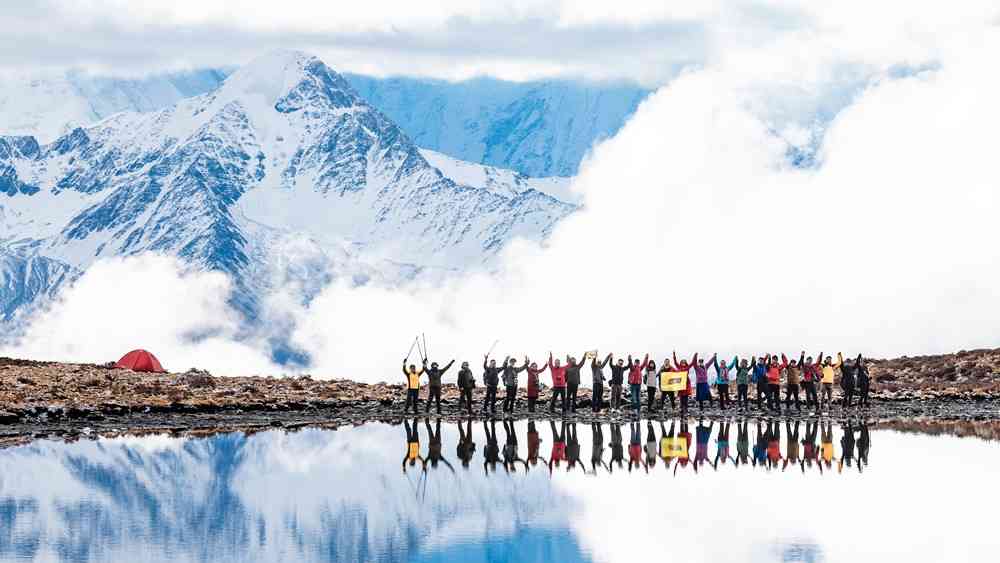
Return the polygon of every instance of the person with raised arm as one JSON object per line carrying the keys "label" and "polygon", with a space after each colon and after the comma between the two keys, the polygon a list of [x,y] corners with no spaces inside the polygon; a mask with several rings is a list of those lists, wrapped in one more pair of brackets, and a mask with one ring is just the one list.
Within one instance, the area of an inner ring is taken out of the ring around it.
{"label": "person with raised arm", "polygon": [[782,362],[785,366],[786,382],[786,387],[785,406],[786,410],[790,408],[791,400],[794,395],[795,404],[797,413],[801,413],[801,406],[799,388],[805,362],[805,352],[802,351],[799,359],[789,362],[783,353],[782,356]]}
{"label": "person with raised arm", "polygon": [[528,451],[528,455],[526,468],[537,466],[538,463],[541,443],[541,439],[534,420],[529,420],[527,429]]}
{"label": "person with raised arm", "polygon": [[[704,407],[704,403],[708,401],[710,408],[713,404],[713,399],[710,390],[710,386],[708,378],[708,366],[704,359],[698,359],[696,353],[695,358],[692,362],[696,378],[696,400],[699,406],[699,411],[703,413]],[[718,356],[714,354],[709,363],[715,362]]]}
{"label": "person with raised arm", "polygon": [[750,374],[753,368],[745,357],[741,361],[736,372],[737,396],[738,406],[741,413],[749,410],[748,392],[750,380]]}
{"label": "person with raised arm", "polygon": [[430,368],[425,369],[428,376],[428,394],[425,412],[429,413],[432,405],[432,401],[436,401],[436,408],[437,414],[441,414],[441,401],[442,379],[443,374],[452,366],[455,360],[453,359],[445,367],[440,368],[437,362],[432,362]]}
{"label": "person with raised arm", "polygon": [[519,457],[518,448],[518,443],[514,421],[506,418],[503,422],[505,433],[505,444],[503,450],[503,462],[506,473],[516,473],[516,464],[519,462],[523,464],[526,473],[528,469],[528,465],[527,461]]}
{"label": "person with raised arm", "polygon": [[628,357],[629,365],[629,370],[628,381],[630,390],[631,402],[631,406],[636,416],[639,416],[641,407],[640,392],[641,386],[643,382],[643,374],[648,364],[648,354],[646,354],[644,359],[641,363],[638,359],[633,359],[630,354]]}
{"label": "person with raised arm", "polygon": [[[832,408],[832,404],[833,386],[836,372],[841,366],[841,362],[833,362],[831,356],[826,356],[823,361],[821,367],[821,371],[822,377],[821,381],[822,389],[821,404],[825,403],[828,410]],[[823,357],[821,352],[820,357]]]}
{"label": "person with raised arm", "polygon": [[550,353],[547,366],[551,374],[553,385],[549,407],[549,414],[554,413],[554,408],[557,397],[561,397],[562,413],[565,414],[567,401],[566,394],[566,378],[567,366],[562,366],[559,359],[554,359],[551,350]]}
{"label": "person with raised arm", "polygon": [[712,464],[714,469],[717,470],[720,459],[724,465],[729,458],[736,464],[736,459],[730,456],[730,448],[729,444],[730,434],[730,420],[726,419],[720,422],[720,426],[716,441],[717,445],[717,454]]}
{"label": "person with raised arm", "polygon": [[650,360],[647,365],[644,378],[646,387],[647,403],[647,412],[650,416],[655,410],[654,404],[656,396],[656,392],[659,386],[659,377],[655,361]]}
{"label": "person with raised arm", "polygon": [[642,458],[641,429],[639,420],[635,420],[630,423],[630,442],[628,450],[629,452],[629,463],[628,468],[630,473],[634,467],[636,468],[643,467],[648,473],[648,467],[646,467]]}
{"label": "person with raised arm", "polygon": [[593,413],[599,413],[603,405],[603,393],[605,377],[602,369],[607,366],[611,359],[611,354],[608,354],[602,363],[600,362],[595,355],[592,359],[591,365],[592,373],[592,396],[591,400]]}
{"label": "person with raised arm", "polygon": [[543,364],[540,369],[535,362],[530,362],[527,369],[528,377],[527,388],[528,408],[529,412],[534,413],[539,394],[539,375],[547,369],[547,365]]}
{"label": "person with raised arm", "polygon": [[592,454],[591,458],[592,470],[592,474],[597,475],[596,469],[598,465],[605,467],[610,473],[610,468],[603,460],[603,454],[605,447],[603,443],[603,432],[602,425],[598,422],[591,423],[592,433]]}
{"label": "person with raised arm", "polygon": [[658,376],[661,383],[658,409],[662,411],[665,407],[666,398],[669,398],[672,411],[676,409],[676,395],[675,391],[669,391],[665,389],[665,384],[673,370],[669,357],[663,360]]}
{"label": "person with raised arm", "polygon": [[503,368],[502,377],[506,393],[502,405],[502,411],[505,413],[513,413],[516,403],[517,389],[518,383],[517,378],[517,374],[526,369],[529,365],[528,358],[526,357],[523,365],[519,367],[516,366],[516,361],[512,358],[508,359]]}
{"label": "person with raised arm", "polygon": [[583,359],[587,354],[583,354],[579,363],[573,356],[567,356],[566,375],[567,401],[569,405],[571,412],[575,414],[577,409],[577,395],[579,386],[581,381],[580,372],[585,363]]}
{"label": "person with raised arm", "polygon": [[673,353],[673,362],[675,367],[675,371],[688,372],[686,388],[681,390],[678,394],[680,398],[681,408],[681,415],[686,417],[688,410],[688,406],[692,390],[692,381],[689,372],[692,367],[698,360],[698,354],[695,353],[690,363],[686,360],[682,360],[678,362],[675,350]]}
{"label": "person with raised arm", "polygon": [[463,362],[457,377],[457,385],[460,393],[457,407],[460,412],[463,402],[466,402],[467,414],[471,415],[473,410],[473,402],[472,395],[475,384],[475,380],[472,372],[469,366],[468,362]]}
{"label": "person with raised arm", "polygon": [[[870,376],[869,369],[861,354],[859,354],[856,361],[857,371],[857,384],[859,400],[859,407],[867,408],[869,406],[870,386]],[[860,461],[859,468],[860,470]]]}
{"label": "person with raised arm", "polygon": [[[497,388],[499,384],[499,375],[502,369],[496,366],[496,361],[488,359],[488,355],[484,357],[484,365],[483,363],[484,375],[483,379],[486,387],[486,392],[482,408],[484,414],[489,410],[492,415],[496,415],[495,406],[497,398]],[[504,358],[503,365],[507,364],[509,357]]]}
{"label": "person with raised arm", "polygon": [[755,358],[751,360],[752,373],[751,380],[755,385],[757,410],[764,410],[763,400],[767,398],[768,391],[767,374],[768,366],[764,357]]}
{"label": "person with raised arm", "polygon": [[675,420],[671,420],[671,424],[669,432],[666,429],[662,420],[659,422],[661,431],[660,446],[660,457],[663,461],[665,470],[668,470],[671,464],[673,457],[672,448],[675,442]]}
{"label": "person with raised arm", "polygon": [[435,426],[436,431],[432,429],[428,418],[424,418],[425,424],[429,437],[429,444],[428,455],[424,462],[425,469],[429,464],[432,469],[437,469],[439,463],[444,463],[454,474],[454,469],[450,462],[443,456],[442,450],[441,427],[441,419],[437,417]]}
{"label": "person with raised arm", "polygon": [[566,427],[566,450],[567,472],[579,465],[585,474],[586,469],[580,457],[581,449],[577,433],[577,422],[569,422]]}
{"label": "person with raised arm", "polygon": [[768,388],[768,409],[780,415],[781,410],[780,403],[780,391],[781,373],[788,367],[788,363],[782,354],[783,361],[779,364],[777,356],[768,354],[765,358],[767,366],[766,376]]}
{"label": "person with raised arm", "polygon": [[730,371],[736,367],[738,359],[735,355],[730,364],[727,364],[724,360],[720,365],[715,354],[713,356],[711,363],[715,371],[716,375],[715,383],[719,397],[720,409],[725,410],[730,402],[729,397],[729,391]]}
{"label": "person with raised arm", "polygon": [[658,449],[658,444],[654,428],[651,419],[647,419],[647,435],[645,447],[645,463],[648,473],[648,470],[655,467],[657,459]]}
{"label": "person with raised arm", "polygon": [[556,426],[554,421],[550,419],[550,426],[553,438],[553,443],[548,465],[551,474],[554,468],[559,468],[561,462],[566,460],[566,450],[565,435],[567,426],[565,421],[562,422],[560,431],[557,431]]}
{"label": "person with raised arm", "polygon": [[800,463],[799,452],[799,437],[800,423],[797,419],[794,423],[794,431],[791,420],[786,420],[786,456],[782,466],[782,472],[786,469],[789,464],[795,465]]}
{"label": "person with raised arm", "polygon": [[[630,367],[624,364],[624,360],[619,358],[616,363],[612,357],[611,369],[612,375],[610,382],[611,388],[611,399],[610,408],[612,412],[620,412],[621,408],[622,392],[622,388],[624,384],[624,374]],[[609,358],[613,355],[609,353]]]}
{"label": "person with raised arm", "polygon": [[820,407],[817,392],[817,385],[821,379],[821,357],[817,356],[815,364],[813,361],[813,357],[809,356],[802,365],[802,382],[806,397],[806,406],[811,407],[816,409],[817,413],[820,411]]}
{"label": "person with raised arm", "polygon": [[843,395],[842,408],[851,408],[853,401],[853,397],[856,390],[856,376],[858,367],[853,359],[849,359],[845,362],[843,359],[842,353],[838,352],[838,363],[842,365],[842,375],[840,384],[842,389]]}
{"label": "person with raised arm", "polygon": [[413,414],[418,414],[419,390],[421,376],[424,372],[424,367],[426,367],[426,359],[423,367],[418,370],[414,364],[407,365],[407,360],[403,359],[402,370],[407,382],[407,392],[406,401],[404,407],[404,416],[407,412],[412,404],[413,410]]}
{"label": "person with raised arm", "polygon": [[611,459],[608,465],[608,469],[610,474],[616,463],[619,469],[624,468],[624,449],[621,424],[617,423],[610,423],[611,441],[609,445],[611,449]]}

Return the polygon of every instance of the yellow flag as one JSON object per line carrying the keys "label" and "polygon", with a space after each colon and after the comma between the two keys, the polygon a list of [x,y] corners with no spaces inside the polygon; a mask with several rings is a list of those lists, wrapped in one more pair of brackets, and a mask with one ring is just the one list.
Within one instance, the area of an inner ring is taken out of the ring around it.
{"label": "yellow flag", "polygon": [[661,449],[660,455],[664,458],[687,459],[688,446],[686,438],[682,437],[675,437],[671,438],[662,438],[660,443]]}
{"label": "yellow flag", "polygon": [[688,371],[669,371],[660,373],[660,387],[661,391],[670,392],[679,392],[687,389],[687,385]]}

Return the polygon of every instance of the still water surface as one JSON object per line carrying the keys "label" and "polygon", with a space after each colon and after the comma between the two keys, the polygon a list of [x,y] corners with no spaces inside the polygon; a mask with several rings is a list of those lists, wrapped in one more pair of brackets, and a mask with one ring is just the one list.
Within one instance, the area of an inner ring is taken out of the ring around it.
{"label": "still water surface", "polygon": [[676,561],[996,561],[1000,541],[996,523],[1000,458],[996,441],[910,434],[857,425],[733,421],[729,425],[678,421],[612,425],[489,422],[453,423],[410,419],[406,425],[371,424],[334,430],[306,429],[294,432],[232,433],[203,438],[135,437],[66,443],[44,440],[0,451],[0,561],[587,561],[626,562],[670,559]]}

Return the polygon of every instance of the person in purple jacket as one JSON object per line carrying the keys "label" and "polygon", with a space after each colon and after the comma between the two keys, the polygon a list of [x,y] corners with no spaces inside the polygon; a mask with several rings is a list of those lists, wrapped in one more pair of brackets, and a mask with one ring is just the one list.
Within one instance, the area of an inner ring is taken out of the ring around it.
{"label": "person in purple jacket", "polygon": [[[699,410],[703,412],[705,400],[712,406],[713,402],[708,379],[708,366],[703,359],[698,359],[694,365],[694,369],[696,377],[696,400],[699,406]],[[715,364],[717,361],[717,355],[713,355],[710,363]]]}

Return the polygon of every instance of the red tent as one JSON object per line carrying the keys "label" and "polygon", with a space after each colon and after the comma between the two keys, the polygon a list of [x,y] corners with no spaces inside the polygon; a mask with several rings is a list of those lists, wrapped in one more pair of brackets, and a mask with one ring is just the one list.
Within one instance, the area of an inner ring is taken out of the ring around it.
{"label": "red tent", "polygon": [[128,369],[141,372],[165,372],[161,364],[153,354],[145,350],[137,349],[128,353],[119,360],[115,365],[116,368]]}

